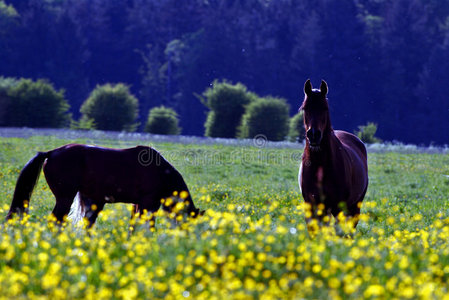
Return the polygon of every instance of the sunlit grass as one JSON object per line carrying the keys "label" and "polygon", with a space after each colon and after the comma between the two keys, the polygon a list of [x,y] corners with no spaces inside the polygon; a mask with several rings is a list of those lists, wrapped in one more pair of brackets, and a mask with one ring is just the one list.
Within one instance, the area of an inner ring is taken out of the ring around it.
{"label": "sunlit grass", "polygon": [[[151,299],[155,298],[178,299],[269,299],[289,298],[326,299],[392,298],[405,299],[443,299],[448,295],[449,277],[449,178],[449,156],[443,155],[385,153],[369,155],[370,185],[356,232],[351,235],[336,235],[333,227],[322,229],[311,239],[305,225],[305,208],[296,183],[298,149],[261,149],[225,146],[209,146],[166,144],[155,144],[183,174],[191,190],[196,206],[207,210],[205,215],[174,228],[167,217],[162,215],[157,218],[156,231],[151,233],[146,223],[136,219],[135,232],[129,236],[130,206],[122,204],[107,205],[89,235],[84,229],[68,224],[61,228],[53,226],[48,217],[54,203],[53,196],[42,177],[30,202],[30,216],[1,225],[0,236],[0,299],[44,297],[54,299],[80,298],[87,299]],[[24,164],[39,150],[51,149],[68,142],[50,138],[2,139],[0,161],[0,216],[6,216],[17,176]],[[220,157],[219,161],[210,160],[211,152]],[[192,163],[193,156],[202,163]]]}

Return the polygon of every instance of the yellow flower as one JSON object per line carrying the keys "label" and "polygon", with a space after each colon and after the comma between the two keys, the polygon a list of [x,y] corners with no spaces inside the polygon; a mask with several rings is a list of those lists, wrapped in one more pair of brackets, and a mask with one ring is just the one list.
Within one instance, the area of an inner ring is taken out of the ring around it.
{"label": "yellow flower", "polygon": [[165,268],[160,267],[156,267],[155,274],[160,277],[164,277],[166,274],[165,270],[163,269]]}
{"label": "yellow flower", "polygon": [[275,241],[276,240],[274,236],[270,235],[269,234],[266,238],[266,242],[270,244],[274,243]]}
{"label": "yellow flower", "polygon": [[189,195],[187,191],[181,191],[180,196],[181,199],[187,199],[187,198]]}
{"label": "yellow flower", "polygon": [[328,285],[333,289],[338,289],[340,286],[340,280],[334,277],[328,280]]}
{"label": "yellow flower", "polygon": [[268,278],[270,278],[272,274],[273,273],[269,270],[265,270],[262,272],[262,276],[267,279]]}
{"label": "yellow flower", "polygon": [[322,268],[321,265],[315,264],[312,268],[313,273],[318,273],[320,272]]}
{"label": "yellow flower", "polygon": [[206,263],[207,261],[206,257],[203,255],[199,255],[199,256],[195,258],[195,264],[198,265],[202,265]]}
{"label": "yellow flower", "polygon": [[365,290],[364,295],[367,299],[368,298],[375,296],[382,296],[385,292],[385,290],[383,286],[381,285],[371,285]]}
{"label": "yellow flower", "polygon": [[46,273],[42,278],[41,284],[43,289],[50,289],[58,286],[58,285],[60,281],[60,275],[56,274],[50,274]]}
{"label": "yellow flower", "polygon": [[399,295],[402,297],[409,299],[414,297],[415,296],[415,292],[413,288],[414,287],[408,286],[405,287],[400,289],[399,291]]}
{"label": "yellow flower", "polygon": [[427,282],[429,283],[425,283],[419,290],[419,296],[423,298],[423,299],[427,299],[431,298],[432,295],[435,289],[435,284],[431,282]]}
{"label": "yellow flower", "polygon": [[408,267],[409,266],[409,262],[407,256],[402,256],[399,263],[399,267],[402,269],[404,269]]}

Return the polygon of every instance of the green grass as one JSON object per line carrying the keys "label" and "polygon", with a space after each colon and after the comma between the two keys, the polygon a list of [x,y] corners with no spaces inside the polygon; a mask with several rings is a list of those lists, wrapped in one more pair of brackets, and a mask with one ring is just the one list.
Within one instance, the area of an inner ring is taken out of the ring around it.
{"label": "green grass", "polygon": [[[108,205],[89,236],[71,226],[57,231],[46,221],[55,202],[52,194],[42,176],[32,198],[28,222],[16,222],[2,225],[0,233],[0,297],[29,298],[44,296],[54,298],[181,298],[185,299],[264,298],[441,298],[448,293],[449,267],[449,205],[449,154],[433,154],[369,153],[370,184],[362,209],[362,219],[353,238],[343,238],[324,231],[311,240],[305,228],[303,202],[297,183],[297,173],[302,149],[277,149],[236,146],[157,143],[148,142],[167,158],[184,176],[197,206],[208,211],[205,216],[180,228],[172,229],[166,223],[164,217],[158,218],[157,231],[153,234],[142,224],[132,237],[128,238],[129,207],[121,204]],[[17,177],[24,164],[39,151],[50,150],[70,141],[48,137],[33,137],[28,139],[0,138],[0,214],[4,216],[9,206]],[[122,148],[136,145],[128,141],[96,140],[97,145]],[[88,140],[76,140],[80,143],[92,143]]]}

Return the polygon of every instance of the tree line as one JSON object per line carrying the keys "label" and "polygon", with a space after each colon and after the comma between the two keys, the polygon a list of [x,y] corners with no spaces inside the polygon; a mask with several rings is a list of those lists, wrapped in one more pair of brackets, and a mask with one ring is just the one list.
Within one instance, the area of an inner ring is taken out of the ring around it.
{"label": "tree line", "polygon": [[250,0],[203,0],[187,1],[165,0],[15,0],[0,2],[0,75],[10,77],[47,78],[59,89],[64,89],[74,118],[79,119],[81,105],[97,85],[122,82],[127,85],[138,100],[140,109],[139,118],[142,131],[150,108],[162,105],[172,108],[178,113],[183,134],[204,135],[208,109],[198,98],[216,79],[242,83],[250,90],[264,97],[282,97],[290,107],[291,117],[303,99],[302,86],[307,77],[317,82],[324,78],[329,84],[329,97],[332,121],[335,128],[353,131],[360,125],[373,122],[378,124],[378,134],[382,139],[427,144],[432,143],[444,144],[449,142],[449,96],[449,0],[306,0],[302,1]]}

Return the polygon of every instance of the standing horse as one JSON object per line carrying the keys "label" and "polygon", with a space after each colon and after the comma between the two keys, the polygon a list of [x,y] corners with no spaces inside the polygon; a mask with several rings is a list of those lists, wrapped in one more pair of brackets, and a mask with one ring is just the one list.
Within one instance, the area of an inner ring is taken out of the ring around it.
{"label": "standing horse", "polygon": [[[10,210],[6,218],[10,219],[15,214],[22,214],[27,211],[32,192],[38,180],[43,165],[46,180],[56,199],[56,204],[52,212],[58,223],[62,223],[65,217],[69,214],[74,198],[78,194],[80,207],[72,207],[80,212],[89,221],[88,228],[92,227],[99,213],[103,209],[105,204],[119,202],[135,204],[133,215],[138,212],[142,214],[145,211],[153,215],[161,206],[161,200],[170,198],[176,194],[181,195],[186,205],[185,213],[194,218],[200,213],[193,202],[186,184],[181,175],[160,153],[149,147],[142,146],[126,149],[111,149],[75,144],[71,144],[46,152],[40,152],[27,163],[21,172],[16,185]],[[163,207],[164,210],[170,211],[176,206],[176,201],[167,201]],[[149,221],[154,225],[154,215]]]}
{"label": "standing horse", "polygon": [[321,222],[325,216],[330,217],[331,213],[335,218],[342,211],[346,215],[354,218],[354,229],[357,224],[357,218],[360,213],[360,208],[368,186],[367,152],[363,143],[354,135],[344,131],[333,130],[331,123],[327,98],[328,87],[325,81],[321,82],[320,90],[312,88],[311,81],[307,80],[304,87],[305,98],[300,109],[304,110],[304,124],[306,132],[306,143],[299,172],[299,184],[304,200],[311,206],[311,217],[306,220],[308,225],[312,218]]}

